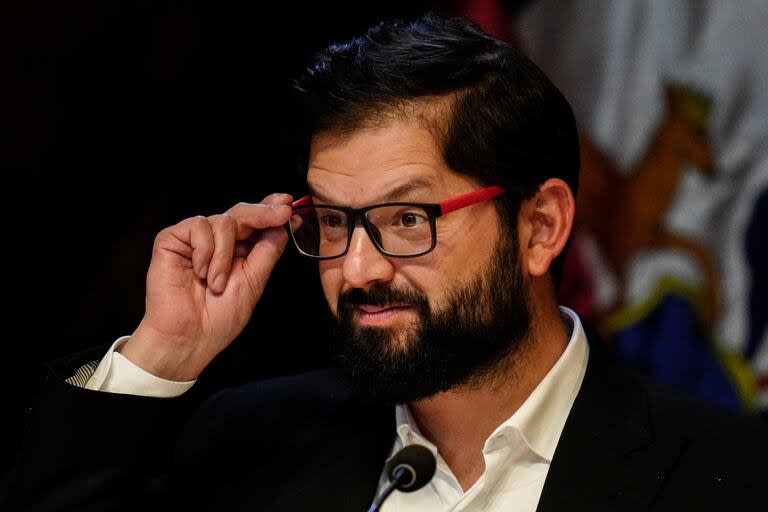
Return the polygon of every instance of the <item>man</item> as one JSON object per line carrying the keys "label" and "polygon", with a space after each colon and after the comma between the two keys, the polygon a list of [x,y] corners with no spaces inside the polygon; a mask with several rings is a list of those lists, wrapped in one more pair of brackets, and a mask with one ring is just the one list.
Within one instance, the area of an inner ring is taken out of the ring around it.
{"label": "man", "polygon": [[[645,384],[616,370],[599,353],[599,341],[586,335],[577,315],[557,305],[555,289],[561,258],[572,228],[579,161],[575,121],[565,98],[529,60],[465,22],[429,16],[412,23],[384,23],[348,43],[330,46],[297,83],[307,140],[307,198],[273,194],[257,205],[240,204],[221,215],[188,219],[158,234],[148,274],[145,316],[131,337],[119,339],[97,366],[87,354],[59,363],[32,419],[27,440],[9,488],[8,506],[29,510],[201,509],[248,510],[365,510],[384,487],[384,461],[403,445],[422,444],[437,454],[438,470],[430,484],[413,494],[394,493],[383,510],[612,510],[705,508],[752,499],[756,461],[765,448],[755,426]],[[215,395],[187,419],[186,392],[199,374],[244,328],[288,239],[303,254],[318,260],[324,295],[339,325],[339,353],[343,368],[251,384]]]}

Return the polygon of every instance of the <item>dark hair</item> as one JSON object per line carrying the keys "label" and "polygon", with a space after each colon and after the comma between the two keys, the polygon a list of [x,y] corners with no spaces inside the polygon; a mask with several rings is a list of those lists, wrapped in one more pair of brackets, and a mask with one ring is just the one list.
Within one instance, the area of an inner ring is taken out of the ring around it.
{"label": "dark hair", "polygon": [[[515,232],[520,203],[534,195],[543,182],[552,177],[562,178],[577,194],[579,169],[579,148],[575,120],[568,102],[539,68],[517,50],[487,34],[468,20],[428,15],[412,22],[394,21],[382,22],[349,42],[331,45],[317,56],[305,74],[296,81],[306,149],[312,135],[324,131],[349,132],[399,117],[423,114],[436,137],[446,164],[456,172],[474,177],[487,185],[501,185],[510,191],[497,200],[502,220]],[[563,254],[553,262],[551,273],[558,283]]]}

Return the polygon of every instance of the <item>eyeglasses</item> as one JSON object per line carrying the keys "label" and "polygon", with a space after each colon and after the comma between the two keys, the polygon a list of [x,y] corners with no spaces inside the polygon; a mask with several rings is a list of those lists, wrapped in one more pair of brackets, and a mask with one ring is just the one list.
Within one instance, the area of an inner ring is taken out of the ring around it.
{"label": "eyeglasses", "polygon": [[389,257],[406,258],[421,256],[430,252],[436,247],[436,218],[471,205],[492,199],[506,191],[497,185],[464,194],[435,204],[400,202],[379,204],[357,209],[333,205],[313,204],[310,196],[306,196],[292,203],[293,214],[286,227],[299,253],[310,258],[322,260],[343,257],[348,251],[355,226],[361,224],[379,252]]}

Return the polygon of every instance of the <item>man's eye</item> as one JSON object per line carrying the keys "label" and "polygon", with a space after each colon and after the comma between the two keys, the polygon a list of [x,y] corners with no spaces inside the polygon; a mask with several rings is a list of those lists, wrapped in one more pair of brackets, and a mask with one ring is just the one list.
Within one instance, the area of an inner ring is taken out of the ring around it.
{"label": "man's eye", "polygon": [[411,212],[407,212],[400,215],[399,222],[402,226],[407,227],[415,227],[421,224],[426,221],[425,217],[416,213]]}
{"label": "man's eye", "polygon": [[336,228],[344,226],[344,221],[343,216],[330,214],[327,214],[321,217],[322,224],[328,227]]}

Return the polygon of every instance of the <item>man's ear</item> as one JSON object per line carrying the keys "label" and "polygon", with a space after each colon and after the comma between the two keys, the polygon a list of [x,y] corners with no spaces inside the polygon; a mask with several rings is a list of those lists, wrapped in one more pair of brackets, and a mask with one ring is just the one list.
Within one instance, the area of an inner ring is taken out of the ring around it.
{"label": "man's ear", "polygon": [[552,260],[562,252],[570,235],[573,225],[575,210],[575,200],[571,189],[562,179],[552,178],[543,183],[534,197],[524,202],[521,207],[520,216],[521,253],[529,275],[536,277],[542,276],[548,272]]}

